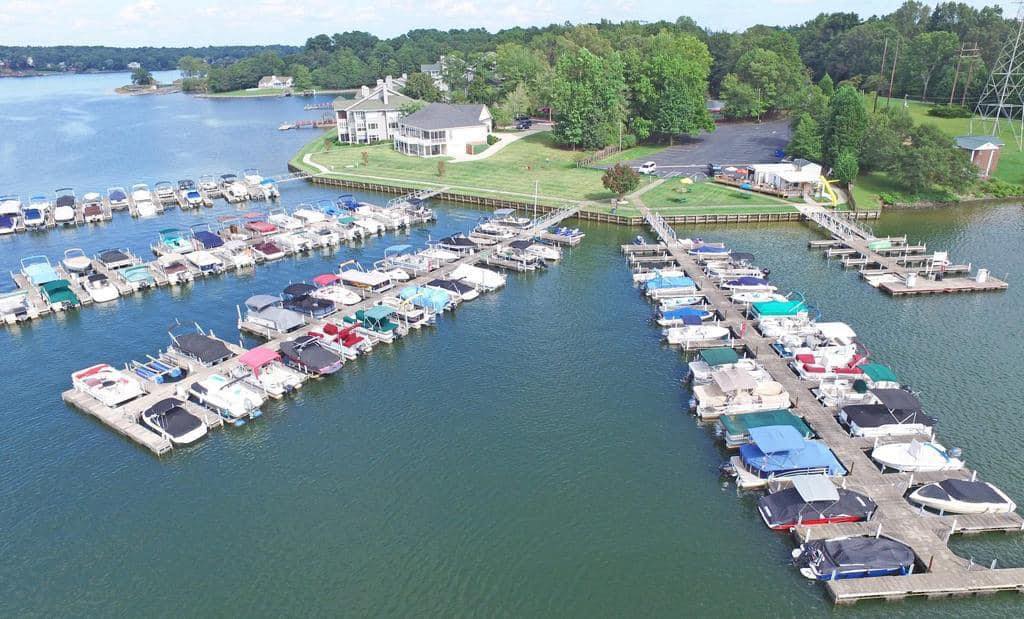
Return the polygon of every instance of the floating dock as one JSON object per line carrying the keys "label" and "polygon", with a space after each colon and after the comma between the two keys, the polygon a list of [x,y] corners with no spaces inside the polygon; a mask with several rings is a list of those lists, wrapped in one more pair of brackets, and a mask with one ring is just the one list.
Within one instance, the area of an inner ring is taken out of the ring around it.
{"label": "floating dock", "polygon": [[[952,534],[1024,531],[1024,519],[1018,513],[940,516],[925,512],[909,503],[904,496],[912,487],[952,477],[969,478],[977,474],[968,469],[935,473],[883,473],[869,457],[864,440],[855,438],[840,426],[832,412],[819,403],[810,389],[816,385],[801,380],[789,367],[786,360],[775,353],[770,339],[751,328],[741,306],[733,304],[705,274],[662,217],[641,205],[641,211],[661,241],[658,251],[665,250],[694,282],[721,319],[718,324],[731,329],[733,345],[741,345],[790,395],[794,403],[791,412],[803,419],[839,460],[849,474],[834,480],[846,488],[863,493],[877,503],[878,508],[870,521],[850,524],[797,527],[792,534],[798,540],[829,538],[842,535],[886,535],[911,546],[922,566],[911,575],[828,581],[824,585],[835,604],[852,604],[859,600],[875,599],[896,600],[914,596],[937,597],[970,595],[1006,591],[1024,592],[1024,569],[994,569],[990,566],[976,565],[952,552],[946,543]],[[649,252],[650,246],[624,245],[622,249],[625,254]]]}

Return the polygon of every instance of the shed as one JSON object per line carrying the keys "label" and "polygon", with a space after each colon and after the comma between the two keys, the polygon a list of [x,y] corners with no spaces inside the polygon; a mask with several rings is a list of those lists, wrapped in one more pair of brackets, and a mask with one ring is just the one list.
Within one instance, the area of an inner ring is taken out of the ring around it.
{"label": "shed", "polygon": [[967,153],[971,161],[978,169],[979,177],[986,178],[996,171],[1002,147],[1006,144],[996,136],[983,136],[967,135],[954,138],[956,146]]}

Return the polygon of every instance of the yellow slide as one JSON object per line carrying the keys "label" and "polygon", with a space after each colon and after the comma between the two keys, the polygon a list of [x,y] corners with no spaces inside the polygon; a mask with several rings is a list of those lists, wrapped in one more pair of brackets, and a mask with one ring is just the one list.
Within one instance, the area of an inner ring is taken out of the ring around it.
{"label": "yellow slide", "polygon": [[820,176],[824,188],[828,195],[831,200],[831,204],[834,209],[838,204],[838,196],[832,188],[830,183],[838,181],[828,181],[824,176]]}

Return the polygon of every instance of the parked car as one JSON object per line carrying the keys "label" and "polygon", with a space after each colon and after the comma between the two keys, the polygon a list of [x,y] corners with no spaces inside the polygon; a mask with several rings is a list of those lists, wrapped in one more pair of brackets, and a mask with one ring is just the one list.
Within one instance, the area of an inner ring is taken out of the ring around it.
{"label": "parked car", "polygon": [[532,126],[532,120],[528,118],[523,118],[521,119],[517,119],[516,124],[516,128],[519,130],[529,130]]}
{"label": "parked car", "polygon": [[651,175],[655,173],[657,169],[657,164],[653,161],[648,161],[639,166],[638,172],[642,174]]}

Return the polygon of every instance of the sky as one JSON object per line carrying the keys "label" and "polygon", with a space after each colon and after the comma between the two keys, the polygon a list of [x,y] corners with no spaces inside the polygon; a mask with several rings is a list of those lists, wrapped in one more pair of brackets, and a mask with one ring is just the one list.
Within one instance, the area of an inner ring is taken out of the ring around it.
{"label": "sky", "polygon": [[[688,15],[700,25],[714,29],[740,30],[756,23],[786,25],[803,22],[822,12],[851,11],[863,16],[888,13],[902,4],[902,0],[732,0],[720,2],[685,0],[297,0],[0,0],[0,45],[47,45],[66,44],[132,46],[187,46],[278,43],[300,45],[312,35],[362,29],[385,39],[419,27],[440,29],[482,27],[492,31],[515,26],[540,26],[568,21],[575,23],[595,21],[601,19],[654,21]],[[972,5],[1001,4],[1008,15],[1016,10],[1010,2],[966,1]]]}

